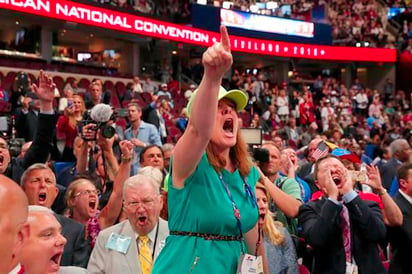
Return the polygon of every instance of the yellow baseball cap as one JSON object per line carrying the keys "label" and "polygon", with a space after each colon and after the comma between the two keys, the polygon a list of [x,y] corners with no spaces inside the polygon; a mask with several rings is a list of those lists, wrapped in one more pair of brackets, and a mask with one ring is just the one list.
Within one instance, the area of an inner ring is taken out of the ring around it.
{"label": "yellow baseball cap", "polygon": [[[243,110],[246,106],[248,102],[248,95],[244,92],[240,90],[236,89],[227,91],[226,89],[221,86],[219,92],[218,97],[218,101],[219,101],[224,98],[228,99],[232,101],[236,104],[236,110],[238,111]],[[189,118],[191,113],[193,101],[197,93],[198,89],[196,89],[193,93],[187,105],[187,111]]]}

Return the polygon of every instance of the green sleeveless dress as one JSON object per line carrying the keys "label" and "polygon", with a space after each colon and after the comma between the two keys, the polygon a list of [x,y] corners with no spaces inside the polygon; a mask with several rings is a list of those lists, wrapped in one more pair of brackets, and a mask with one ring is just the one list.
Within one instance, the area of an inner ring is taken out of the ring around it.
{"label": "green sleeveless dress", "polygon": [[[184,189],[177,189],[172,186],[172,176],[170,176],[168,197],[169,217],[168,223],[170,231],[177,231],[194,232],[232,236],[239,236],[239,232],[231,201],[217,173],[209,163],[205,152],[194,173],[186,180]],[[152,274],[208,273],[221,274],[235,273],[241,252],[241,241],[206,240],[200,237],[175,235],[170,235],[166,240],[166,244],[157,258],[153,268]],[[223,179],[229,189],[236,206],[240,210],[242,230],[243,234],[252,229],[258,220],[258,210],[255,200],[255,186],[259,176],[254,166],[246,180],[253,191],[253,198],[245,193],[244,182],[237,169],[233,174],[223,169],[222,173]],[[242,243],[245,251],[247,251],[245,243]]]}

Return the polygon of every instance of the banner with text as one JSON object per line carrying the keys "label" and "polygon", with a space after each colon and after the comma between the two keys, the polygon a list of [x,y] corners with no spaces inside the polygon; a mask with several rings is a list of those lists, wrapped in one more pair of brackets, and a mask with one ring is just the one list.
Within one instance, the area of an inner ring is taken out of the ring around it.
{"label": "banner with text", "polygon": [[[41,16],[104,28],[132,33],[161,39],[165,39],[208,47],[220,39],[220,34],[195,28],[177,25],[162,21],[111,10],[84,4],[62,0],[0,0],[0,8]],[[351,47],[338,47],[296,43],[282,42],[244,37],[236,36],[231,36],[231,48],[235,51],[284,57],[327,60],[348,61],[385,62],[396,62],[396,50],[392,49],[359,48]]]}

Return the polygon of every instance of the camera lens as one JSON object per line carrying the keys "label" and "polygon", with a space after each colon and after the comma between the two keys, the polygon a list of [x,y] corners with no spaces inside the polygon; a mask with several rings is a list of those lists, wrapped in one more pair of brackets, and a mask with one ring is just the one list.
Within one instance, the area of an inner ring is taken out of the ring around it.
{"label": "camera lens", "polygon": [[109,139],[107,138],[111,138],[113,137],[115,133],[115,129],[111,126],[106,125],[101,128],[101,133],[103,137]]}

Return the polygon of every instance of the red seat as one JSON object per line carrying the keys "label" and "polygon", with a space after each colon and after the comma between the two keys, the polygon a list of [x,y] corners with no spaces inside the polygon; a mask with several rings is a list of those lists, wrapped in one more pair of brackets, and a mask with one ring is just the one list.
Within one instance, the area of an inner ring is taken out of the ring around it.
{"label": "red seat", "polygon": [[60,76],[57,75],[53,77],[53,81],[55,84],[60,93],[62,93],[64,88],[64,79]]}
{"label": "red seat", "polygon": [[88,79],[82,78],[81,80],[80,78],[79,85],[78,83],[79,88],[86,89],[84,90],[89,90],[90,82]]}
{"label": "red seat", "polygon": [[146,103],[150,103],[152,100],[152,96],[151,94],[147,92],[144,92],[141,94],[143,99]]}
{"label": "red seat", "polygon": [[112,81],[108,80],[106,82],[105,80],[104,86],[104,90],[108,90],[112,92],[112,94],[114,90],[115,91],[114,85]]}
{"label": "red seat", "polygon": [[121,104],[119,99],[116,93],[112,93],[111,98],[111,105],[116,108],[121,108]]}
{"label": "red seat", "polygon": [[123,82],[118,82],[115,84],[115,88],[120,98],[123,98],[126,90],[126,87]]}

